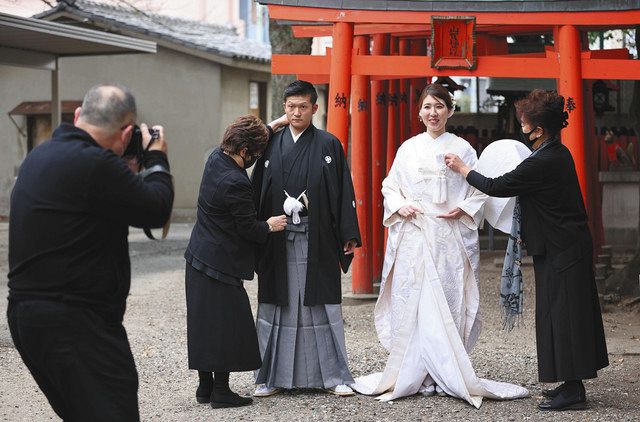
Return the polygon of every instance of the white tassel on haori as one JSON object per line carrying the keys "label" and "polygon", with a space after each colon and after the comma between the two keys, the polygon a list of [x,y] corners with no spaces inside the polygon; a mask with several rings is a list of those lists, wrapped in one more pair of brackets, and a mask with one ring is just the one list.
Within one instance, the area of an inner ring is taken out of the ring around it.
{"label": "white tassel on haori", "polygon": [[447,200],[447,190],[446,177],[447,167],[444,161],[444,154],[436,154],[436,159],[438,166],[437,174],[434,179],[434,186],[432,199],[432,203],[437,204],[445,203]]}
{"label": "white tassel on haori", "polygon": [[305,203],[307,203],[306,196],[306,190],[301,193],[297,198],[291,197],[285,190],[284,192],[287,197],[284,202],[283,207],[285,214],[286,214],[292,217],[292,222],[296,225],[300,223],[300,218],[299,213],[304,209],[305,205],[300,201],[301,197]]}

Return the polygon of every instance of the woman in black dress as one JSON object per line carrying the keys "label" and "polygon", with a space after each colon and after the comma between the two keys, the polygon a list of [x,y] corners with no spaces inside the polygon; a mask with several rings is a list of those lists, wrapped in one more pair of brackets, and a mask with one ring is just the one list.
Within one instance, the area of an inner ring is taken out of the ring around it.
{"label": "woman in black dress", "polygon": [[602,321],[593,270],[593,247],[583,200],[573,160],[569,151],[560,141],[560,132],[567,124],[568,115],[564,110],[564,98],[553,91],[534,90],[526,97],[516,103],[516,110],[521,122],[524,141],[533,149],[533,153],[512,171],[496,178],[487,178],[471,169],[454,154],[447,154],[444,159],[448,167],[464,175],[469,184],[490,196],[503,197],[519,196],[521,210],[521,235],[526,245],[527,254],[533,256],[536,287],[536,335],[539,381],[544,382],[565,382],[554,389],[541,391],[549,399],[538,405],[541,410],[585,409],[586,395],[582,380],[597,377],[597,371],[609,365]]}
{"label": "woman in black dress", "polygon": [[282,124],[282,118],[271,123],[269,129],[257,117],[245,116],[237,119],[226,129],[221,146],[213,151],[207,161],[200,187],[196,222],[185,254],[186,269],[187,332],[189,368],[198,370],[200,382],[195,396],[199,403],[210,403],[213,408],[234,407],[248,405],[253,399],[240,396],[229,389],[229,372],[250,371],[260,367],[261,363],[255,327],[248,297],[241,280],[253,280],[255,248],[266,241],[269,233],[283,230],[286,225],[286,216],[274,216],[265,221],[257,221],[251,184],[246,171],[262,154],[273,130]]}

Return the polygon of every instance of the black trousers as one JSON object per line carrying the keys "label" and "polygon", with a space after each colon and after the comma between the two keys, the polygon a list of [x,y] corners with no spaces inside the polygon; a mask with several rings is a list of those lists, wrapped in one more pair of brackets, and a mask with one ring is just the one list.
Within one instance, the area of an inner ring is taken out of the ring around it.
{"label": "black trousers", "polygon": [[139,415],[137,398],[138,380],[135,365],[125,330],[121,323],[108,323],[99,315],[87,308],[74,306],[58,302],[42,300],[10,301],[7,314],[12,339],[24,362],[56,413],[65,421],[139,421]]}

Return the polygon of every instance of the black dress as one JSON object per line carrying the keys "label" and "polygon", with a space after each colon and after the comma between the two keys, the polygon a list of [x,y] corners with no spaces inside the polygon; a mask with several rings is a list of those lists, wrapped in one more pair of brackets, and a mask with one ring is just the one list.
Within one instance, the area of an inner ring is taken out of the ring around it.
{"label": "black dress", "polygon": [[257,221],[252,196],[252,188],[245,170],[240,168],[235,161],[217,148],[208,159],[199,191],[197,218],[185,255],[187,263],[185,276],[187,309],[187,332],[189,368],[208,372],[229,372],[254,370],[260,367],[261,363],[255,327],[249,301],[241,279],[253,280],[255,246],[266,241],[268,234],[268,224],[263,221]]}
{"label": "black dress", "polygon": [[608,366],[608,359],[603,326],[593,269],[593,247],[586,214],[573,160],[568,149],[557,140],[552,140],[542,146],[512,171],[492,180],[472,170],[467,177],[468,183],[488,195],[499,197],[519,196],[522,214],[522,235],[528,254],[533,256],[536,285],[536,333],[539,379],[542,383],[593,378],[597,376],[597,370]]}

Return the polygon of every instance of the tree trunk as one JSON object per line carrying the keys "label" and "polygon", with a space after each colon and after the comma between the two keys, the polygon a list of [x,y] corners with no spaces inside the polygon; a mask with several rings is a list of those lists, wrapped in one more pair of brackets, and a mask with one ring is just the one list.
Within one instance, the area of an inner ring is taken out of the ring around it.
{"label": "tree trunk", "polygon": [[[606,281],[607,290],[626,296],[636,296],[640,295],[640,284],[639,280],[640,268],[640,235],[637,241],[635,254],[629,263],[622,269],[612,274]],[[634,125],[636,134],[640,136],[640,81],[635,79],[631,103],[629,111],[630,122]],[[635,33],[636,59],[640,59],[640,26],[635,26]],[[640,217],[638,227],[640,234]]]}
{"label": "tree trunk", "polygon": [[[281,25],[272,20],[269,23],[269,36],[272,49],[272,54],[302,54],[309,55],[311,51],[312,38],[294,38],[290,25]],[[274,74],[271,78],[272,108],[272,119],[279,117],[284,113],[282,95],[286,86],[295,80],[295,75],[278,75]]]}

